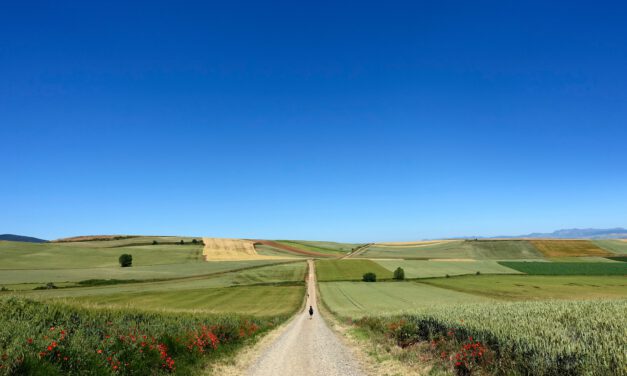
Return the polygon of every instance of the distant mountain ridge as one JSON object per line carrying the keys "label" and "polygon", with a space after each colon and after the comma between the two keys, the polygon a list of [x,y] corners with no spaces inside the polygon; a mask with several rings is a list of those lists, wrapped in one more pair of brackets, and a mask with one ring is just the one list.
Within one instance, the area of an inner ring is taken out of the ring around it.
{"label": "distant mountain ridge", "polygon": [[580,229],[576,228],[572,229],[563,229],[555,231],[551,233],[533,233],[526,235],[519,236],[519,237],[538,238],[574,238],[597,239],[627,238],[627,229],[618,227],[617,228],[603,229],[596,229],[592,228]]}
{"label": "distant mountain ridge", "polygon": [[0,240],[11,241],[22,242],[43,243],[48,241],[46,240],[33,237],[24,236],[11,234],[0,234]]}
{"label": "distant mountain ridge", "polygon": [[467,239],[471,238],[482,239],[499,239],[532,238],[566,239],[627,239],[627,229],[619,227],[615,228],[603,229],[586,228],[582,229],[575,228],[571,229],[562,229],[554,231],[550,233],[533,233],[513,236],[509,235],[491,237],[475,236],[467,236],[451,238],[449,239]]}

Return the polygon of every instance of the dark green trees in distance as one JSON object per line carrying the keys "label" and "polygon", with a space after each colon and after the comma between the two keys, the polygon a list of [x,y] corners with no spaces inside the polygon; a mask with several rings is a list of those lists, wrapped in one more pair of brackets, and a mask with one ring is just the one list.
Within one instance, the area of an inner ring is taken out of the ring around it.
{"label": "dark green trees in distance", "polygon": [[405,279],[405,275],[404,270],[400,267],[399,267],[394,271],[393,278],[396,280],[403,280]]}
{"label": "dark green trees in distance", "polygon": [[132,255],[128,254],[122,254],[119,258],[119,263],[121,267],[131,267],[132,265]]}

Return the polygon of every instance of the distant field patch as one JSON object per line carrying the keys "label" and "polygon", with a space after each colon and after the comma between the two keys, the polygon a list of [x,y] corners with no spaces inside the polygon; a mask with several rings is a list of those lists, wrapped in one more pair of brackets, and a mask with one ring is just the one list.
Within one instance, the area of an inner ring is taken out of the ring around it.
{"label": "distant field patch", "polygon": [[438,261],[406,260],[374,260],[379,264],[391,271],[399,267],[404,269],[406,278],[419,278],[442,277],[446,275],[454,275],[475,274],[479,272],[482,274],[517,274],[521,272],[502,265],[495,261],[490,260],[450,261]]}
{"label": "distant field patch", "polygon": [[489,259],[495,260],[500,259],[534,259],[543,258],[543,255],[531,244],[525,240],[462,240],[460,241],[452,241],[428,243],[415,245],[389,246],[390,245],[376,244],[371,246],[363,253],[358,257],[367,258],[393,258],[416,259]]}
{"label": "distant field patch", "polygon": [[305,251],[333,256],[341,256],[347,254],[351,251],[359,246],[359,244],[347,243],[326,242],[322,241],[311,241],[289,240],[276,240],[277,243],[296,248]]}
{"label": "distant field patch", "polygon": [[309,258],[313,256],[311,256],[303,253],[299,253],[288,251],[284,249],[279,248],[263,244],[255,244],[255,249],[259,255],[270,256],[285,257],[290,258],[294,257],[303,258]]}
{"label": "distant field patch", "polygon": [[358,317],[405,312],[420,309],[436,306],[443,306],[482,302],[489,302],[490,299],[413,282],[380,282],[375,283],[353,282],[324,282],[319,284],[321,297],[326,306],[335,313],[341,316],[357,318]]}
{"label": "distant field patch", "polygon": [[627,241],[623,240],[593,240],[592,242],[596,245],[604,249],[616,254],[620,254],[627,255]]}
{"label": "distant field patch", "polygon": [[543,276],[521,275],[488,275],[484,276],[464,276],[448,278],[426,279],[423,283],[460,292],[507,300],[535,300],[558,299],[586,299],[609,298],[627,298],[627,280],[621,276]]}
{"label": "distant field patch", "polygon": [[392,272],[375,262],[368,260],[347,259],[345,260],[316,260],[316,270],[318,281],[345,281],[352,280],[357,281],[362,279],[363,274],[370,272],[376,273],[377,279],[388,279],[392,278]]}
{"label": "distant field patch", "polygon": [[617,256],[615,257],[608,257],[606,258],[613,261],[626,262],[627,262],[627,256]]}
{"label": "distant field patch", "polygon": [[255,260],[288,258],[284,256],[277,256],[259,255],[256,250],[253,241],[238,239],[216,238],[203,238],[204,247],[203,250],[203,255],[206,261],[241,260]]}
{"label": "distant field patch", "polygon": [[503,261],[498,263],[512,269],[531,275],[627,275],[627,264],[612,262],[525,262]]}
{"label": "distant field patch", "polygon": [[558,257],[581,256],[611,256],[611,253],[599,247],[588,240],[530,240],[529,242],[538,249],[541,253],[547,257]]}

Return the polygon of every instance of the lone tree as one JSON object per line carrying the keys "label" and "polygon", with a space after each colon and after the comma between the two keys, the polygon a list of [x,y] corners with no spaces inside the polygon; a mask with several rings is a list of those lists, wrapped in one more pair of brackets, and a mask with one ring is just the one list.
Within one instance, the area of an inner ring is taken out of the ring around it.
{"label": "lone tree", "polygon": [[376,278],[377,278],[375,273],[370,272],[363,274],[362,280],[365,282],[376,282]]}
{"label": "lone tree", "polygon": [[184,240],[182,238],[180,241],[181,246],[182,245],[184,244]]}
{"label": "lone tree", "polygon": [[158,244],[157,240],[153,240],[152,243],[153,245],[157,245]]}
{"label": "lone tree", "polygon": [[403,280],[405,279],[405,275],[404,270],[400,267],[398,267],[394,272],[393,279],[398,280]]}
{"label": "lone tree", "polygon": [[122,254],[119,258],[119,262],[121,267],[131,267],[132,265],[132,255],[128,254]]}

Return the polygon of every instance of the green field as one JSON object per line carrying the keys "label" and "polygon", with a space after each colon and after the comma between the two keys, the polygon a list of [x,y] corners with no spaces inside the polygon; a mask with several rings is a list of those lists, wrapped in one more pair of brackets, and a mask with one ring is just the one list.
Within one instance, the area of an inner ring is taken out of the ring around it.
{"label": "green field", "polygon": [[446,241],[439,243],[413,246],[399,245],[375,245],[368,247],[368,249],[357,257],[364,258],[404,258],[409,259],[413,258],[422,259],[490,259],[494,260],[501,259],[540,259],[544,257],[537,249],[527,241],[523,240],[463,240],[459,241]]}
{"label": "green field", "polygon": [[469,261],[437,261],[415,260],[374,260],[378,263],[390,271],[394,271],[398,266],[404,269],[406,278],[419,278],[442,277],[446,275],[453,275],[476,274],[477,271],[483,274],[517,274],[521,272],[501,265],[496,261],[489,260]]}
{"label": "green field", "polygon": [[619,262],[529,262],[520,262],[504,261],[498,263],[504,266],[531,275],[618,275],[627,276],[627,264]]}
{"label": "green field", "polygon": [[200,262],[177,264],[165,264],[150,266],[134,266],[129,268],[113,267],[80,268],[76,269],[46,269],[0,270],[0,286],[5,286],[12,289],[33,288],[33,284],[38,285],[50,282],[75,282],[93,279],[109,279],[142,280],[177,278],[206,275],[257,266],[273,264],[278,262],[271,260],[252,260],[250,261]]}
{"label": "green field", "polygon": [[441,305],[456,305],[490,301],[490,299],[414,282],[383,282],[379,283],[353,282],[319,282],[321,298],[328,309],[341,316],[350,317],[357,317],[404,312]]}
{"label": "green field", "polygon": [[54,244],[68,246],[99,248],[107,248],[122,247],[142,245],[152,245],[155,241],[159,244],[179,245],[181,240],[183,240],[185,244],[191,244],[195,238],[199,243],[202,239],[201,237],[189,237],[167,236],[131,236],[121,239],[99,240],[64,241],[54,241],[49,244]]}
{"label": "green field", "polygon": [[[202,261],[202,245],[177,245],[173,244],[167,245],[152,245],[108,248],[86,244],[98,242],[52,243],[32,243],[0,241],[0,270],[17,269],[62,269],[108,267],[118,267],[118,257],[125,252],[133,255],[133,266],[149,266],[156,265],[189,263]],[[104,243],[109,243],[114,241],[105,241]]]}
{"label": "green field", "polygon": [[596,245],[613,253],[618,254],[627,255],[627,241],[615,240],[593,240],[592,242]]}
{"label": "green field", "polygon": [[108,285],[89,287],[26,291],[18,292],[27,296],[43,298],[62,298],[88,296],[108,295],[118,293],[129,293],[190,290],[218,288],[236,286],[262,284],[303,284],[306,267],[305,262],[298,262],[266,266],[237,271],[232,271],[199,277],[190,277],[160,281]]}
{"label": "green field", "polygon": [[542,276],[520,275],[502,275],[498,276],[492,275],[480,276],[465,276],[424,280],[423,283],[454,291],[492,298],[513,300],[577,299],[620,298],[627,298],[627,279],[620,276]]}
{"label": "green field", "polygon": [[378,280],[392,278],[392,272],[375,262],[368,260],[346,259],[348,260],[316,260],[316,272],[318,281],[349,281],[362,280],[362,278],[365,273],[372,272],[376,274]]}
{"label": "green field", "polygon": [[193,290],[161,291],[125,293],[79,297],[72,299],[72,303],[81,305],[114,307],[119,308],[139,308],[143,310],[172,311],[185,311],[217,314],[236,313],[244,315],[266,316],[288,315],[293,313],[302,305],[305,287],[301,286],[245,286],[221,288],[209,288]]}

